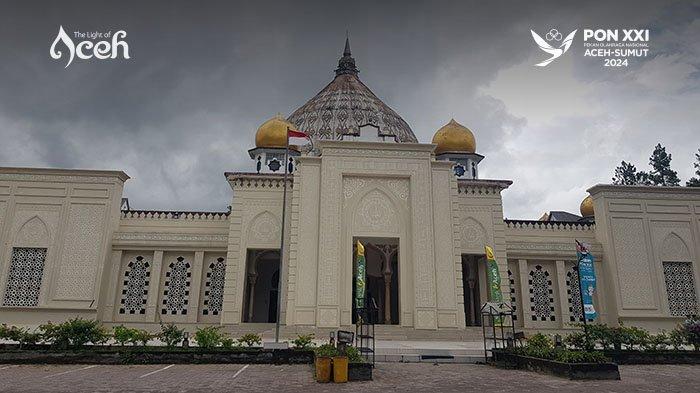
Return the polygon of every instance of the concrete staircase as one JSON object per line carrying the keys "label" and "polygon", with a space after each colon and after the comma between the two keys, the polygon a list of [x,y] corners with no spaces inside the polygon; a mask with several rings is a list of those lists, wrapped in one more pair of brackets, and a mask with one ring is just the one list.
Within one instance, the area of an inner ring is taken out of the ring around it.
{"label": "concrete staircase", "polygon": [[[383,362],[475,363],[484,361],[482,327],[469,327],[465,329],[433,330],[421,330],[393,325],[375,325],[375,361]],[[333,329],[293,326],[280,326],[280,336],[282,340],[292,340],[300,334],[307,334],[314,333],[317,343],[327,342],[331,332],[338,330],[356,331],[354,325]],[[274,341],[275,325],[267,323],[247,323],[239,325],[226,325],[223,329],[233,337],[239,337],[247,333],[257,333],[261,335],[264,341]]]}

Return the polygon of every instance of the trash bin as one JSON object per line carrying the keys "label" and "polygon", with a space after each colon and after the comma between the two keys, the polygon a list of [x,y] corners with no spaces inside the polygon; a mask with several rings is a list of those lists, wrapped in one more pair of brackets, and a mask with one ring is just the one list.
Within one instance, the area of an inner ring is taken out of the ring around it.
{"label": "trash bin", "polygon": [[316,375],[316,380],[322,383],[326,383],[330,382],[331,374],[331,364],[332,358],[328,357],[316,357],[315,361]]}
{"label": "trash bin", "polygon": [[333,379],[335,383],[344,383],[348,381],[348,360],[347,356],[337,356],[333,358]]}

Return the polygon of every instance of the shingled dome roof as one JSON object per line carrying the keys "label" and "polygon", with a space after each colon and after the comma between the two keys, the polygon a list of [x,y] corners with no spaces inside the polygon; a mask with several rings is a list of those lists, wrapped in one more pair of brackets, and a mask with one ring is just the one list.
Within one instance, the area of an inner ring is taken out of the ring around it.
{"label": "shingled dome roof", "polygon": [[359,71],[355,65],[355,61],[351,54],[349,41],[346,37],[345,49],[342,57],[340,58],[335,78],[315,96],[291,114],[287,120],[293,124],[300,130],[310,134],[313,139],[341,139],[343,134],[354,134],[359,135],[359,127],[369,124],[378,127],[381,134],[395,136],[398,142],[416,143],[417,139],[410,127],[400,116],[383,102],[366,86],[358,78]]}

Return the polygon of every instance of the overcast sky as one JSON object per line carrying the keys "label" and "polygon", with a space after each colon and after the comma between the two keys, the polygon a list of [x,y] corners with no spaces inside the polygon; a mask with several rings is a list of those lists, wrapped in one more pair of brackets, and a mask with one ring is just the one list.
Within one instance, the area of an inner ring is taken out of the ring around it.
{"label": "overcast sky", "polygon": [[[537,219],[545,210],[577,211],[586,189],[597,183],[609,183],[615,166],[625,159],[646,170],[648,158],[656,142],[665,145],[683,182],[692,176],[693,155],[700,146],[700,73],[700,2],[683,1],[631,2],[547,2],[336,1],[150,2],[110,1],[52,2],[2,1],[0,13],[0,165],[124,170],[131,178],[124,189],[133,209],[225,210],[232,194],[222,172],[255,170],[246,150],[253,147],[256,127],[278,112],[288,115],[331,81],[348,29],[361,80],[410,124],[420,142],[430,142],[435,130],[453,118],[475,131],[478,152],[486,156],[480,166],[480,177],[513,180],[514,184],[503,195],[506,217]],[[603,67],[601,60],[583,56],[582,28],[650,28],[650,57],[631,60],[629,67]],[[67,69],[65,59],[53,60],[48,52],[61,24],[71,37],[73,31],[126,31],[131,60],[75,60]],[[530,28],[543,35],[553,27],[565,34],[579,28],[570,51],[546,67],[533,66],[548,57],[532,40]]]}

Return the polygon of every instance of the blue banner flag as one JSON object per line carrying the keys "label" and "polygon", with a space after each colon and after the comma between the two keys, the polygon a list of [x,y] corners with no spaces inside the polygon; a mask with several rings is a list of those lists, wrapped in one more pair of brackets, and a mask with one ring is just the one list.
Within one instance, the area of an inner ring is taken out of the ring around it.
{"label": "blue banner flag", "polygon": [[595,319],[597,315],[593,303],[593,297],[596,287],[596,280],[594,266],[594,258],[585,245],[577,241],[576,240],[576,245],[578,261],[578,271],[580,283],[580,289],[581,297],[585,319],[590,320]]}

